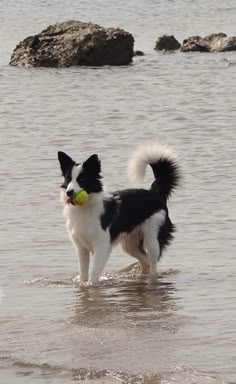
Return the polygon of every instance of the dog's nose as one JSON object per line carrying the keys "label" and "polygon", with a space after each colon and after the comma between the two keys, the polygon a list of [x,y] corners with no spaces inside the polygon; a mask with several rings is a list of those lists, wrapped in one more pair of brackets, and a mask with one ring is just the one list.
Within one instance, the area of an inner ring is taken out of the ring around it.
{"label": "dog's nose", "polygon": [[72,197],[74,194],[74,190],[72,189],[67,191],[66,192],[66,193],[68,197]]}

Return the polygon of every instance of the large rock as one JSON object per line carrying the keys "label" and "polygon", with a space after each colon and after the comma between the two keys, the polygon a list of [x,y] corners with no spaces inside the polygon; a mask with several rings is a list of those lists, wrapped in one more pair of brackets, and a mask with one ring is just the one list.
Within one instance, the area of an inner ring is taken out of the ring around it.
{"label": "large rock", "polygon": [[153,49],[158,50],[163,50],[170,51],[179,49],[181,45],[176,39],[173,35],[162,35],[164,36],[160,36],[156,42],[155,48]]}
{"label": "large rock", "polygon": [[37,35],[28,37],[21,42],[15,49],[12,54],[10,61],[10,65],[19,66],[42,67],[67,67],[75,65],[95,66],[108,65],[124,65],[128,64],[132,61],[133,53],[134,38],[130,33],[118,28],[104,28],[98,25],[90,23],[85,23],[78,21],[69,21],[65,22],[59,23],[50,26]]}
{"label": "large rock", "polygon": [[215,34],[211,34],[204,37],[196,36],[190,37],[184,40],[181,46],[180,50],[183,52],[191,52],[195,51],[204,52],[220,52],[236,50],[236,37],[227,37],[227,35],[223,33],[219,33]]}

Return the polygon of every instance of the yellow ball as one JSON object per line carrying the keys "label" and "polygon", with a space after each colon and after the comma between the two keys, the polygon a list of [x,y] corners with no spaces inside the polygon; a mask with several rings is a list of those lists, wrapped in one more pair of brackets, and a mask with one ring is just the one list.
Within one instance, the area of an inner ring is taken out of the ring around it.
{"label": "yellow ball", "polygon": [[83,205],[87,202],[88,198],[89,197],[87,192],[86,191],[82,189],[82,190],[74,194],[73,201],[74,204],[79,205]]}

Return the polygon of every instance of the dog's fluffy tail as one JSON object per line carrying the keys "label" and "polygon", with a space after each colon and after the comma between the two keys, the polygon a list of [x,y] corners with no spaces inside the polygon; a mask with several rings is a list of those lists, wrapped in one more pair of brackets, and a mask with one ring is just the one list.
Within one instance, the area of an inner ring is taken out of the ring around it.
{"label": "dog's fluffy tail", "polygon": [[134,153],[129,163],[129,174],[131,182],[140,183],[144,178],[147,165],[151,166],[155,179],[155,180],[152,184],[151,188],[157,191],[166,199],[168,199],[173,191],[178,185],[180,177],[180,173],[179,168],[176,157],[172,150],[168,146],[154,144],[150,144],[139,147]]}

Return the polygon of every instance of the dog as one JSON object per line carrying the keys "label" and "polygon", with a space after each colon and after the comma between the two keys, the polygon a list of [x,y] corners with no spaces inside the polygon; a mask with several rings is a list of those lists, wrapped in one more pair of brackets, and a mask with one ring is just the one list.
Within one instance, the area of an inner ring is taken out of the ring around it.
{"label": "dog", "polygon": [[[104,190],[101,172],[101,163],[98,155],[94,154],[81,163],[77,163],[64,152],[58,152],[58,158],[64,181],[61,187],[61,199],[64,205],[64,213],[68,233],[78,255],[80,267],[79,281],[97,284],[114,245],[120,243],[124,251],[139,261],[141,265],[142,271],[149,269],[150,278],[155,277],[157,273],[157,263],[161,256],[163,251],[170,243],[173,238],[175,228],[170,219],[168,211],[167,202],[171,194],[179,184],[180,174],[176,157],[169,147],[150,144],[142,146],[136,150],[131,158],[128,169],[132,182],[143,181],[146,169],[149,164],[153,172],[154,180],[149,189],[139,188],[131,188],[108,193]],[[73,196],[83,188],[88,194],[88,199],[85,205],[80,206],[73,204]],[[94,256],[93,266],[90,275],[89,272],[90,255]]]}

